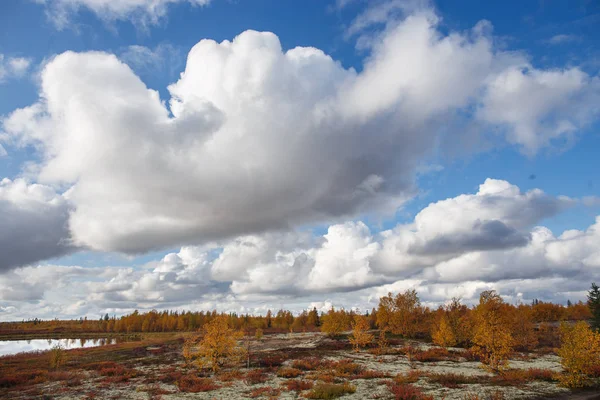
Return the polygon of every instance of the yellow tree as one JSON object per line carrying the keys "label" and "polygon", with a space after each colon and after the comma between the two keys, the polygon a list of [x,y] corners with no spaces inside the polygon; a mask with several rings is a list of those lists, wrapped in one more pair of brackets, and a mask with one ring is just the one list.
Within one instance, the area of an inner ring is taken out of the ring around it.
{"label": "yellow tree", "polygon": [[473,351],[479,355],[485,368],[494,372],[498,372],[508,367],[508,359],[513,347],[513,339],[510,329],[510,322],[507,311],[506,304],[494,290],[481,292],[479,305],[474,310],[475,321],[473,343]]}
{"label": "yellow tree", "polygon": [[245,358],[246,350],[239,342],[243,336],[243,332],[234,330],[230,328],[228,322],[229,318],[225,315],[219,315],[204,326],[204,335],[190,338],[184,343],[183,355],[189,362],[193,362],[200,368],[210,368],[215,372],[224,365],[230,363],[239,363]]}
{"label": "yellow tree", "polygon": [[434,343],[438,345],[443,347],[447,347],[454,346],[457,342],[454,334],[449,323],[445,312],[443,312],[440,317],[437,325],[432,333],[432,339]]}
{"label": "yellow tree", "polygon": [[591,375],[594,369],[600,367],[600,334],[593,331],[586,322],[581,321],[573,325],[566,323],[561,323],[560,330],[561,346],[558,351],[558,354],[561,359],[561,364],[565,370],[564,374],[560,377],[561,384],[568,387],[584,387],[588,379],[588,375]]}
{"label": "yellow tree", "polygon": [[374,339],[374,335],[369,333],[370,325],[368,317],[360,315],[356,315],[352,324],[353,331],[352,332],[352,336],[349,340],[353,346],[355,351],[359,351],[360,348],[365,346],[371,343]]}
{"label": "yellow tree", "polygon": [[342,332],[348,328],[348,323],[346,314],[344,310],[337,311],[332,307],[324,317],[324,320],[321,327],[321,331],[325,332],[329,336],[333,337],[338,335]]}
{"label": "yellow tree", "polygon": [[420,324],[423,319],[423,310],[420,304],[420,301],[415,290],[413,289],[398,294],[394,297],[391,293],[379,299],[380,300],[376,318],[378,327],[385,330],[408,337],[414,337],[420,328]]}

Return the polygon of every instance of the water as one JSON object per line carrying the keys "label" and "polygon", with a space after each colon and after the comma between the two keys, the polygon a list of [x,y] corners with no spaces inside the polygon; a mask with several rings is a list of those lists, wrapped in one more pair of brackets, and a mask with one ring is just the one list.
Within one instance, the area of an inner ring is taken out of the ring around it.
{"label": "water", "polygon": [[15,354],[23,352],[40,351],[44,351],[49,350],[58,345],[59,345],[64,349],[70,349],[85,348],[108,345],[109,344],[116,344],[117,340],[114,338],[109,339],[105,338],[86,339],[82,338],[80,339],[42,339],[20,340],[0,340],[0,356]]}

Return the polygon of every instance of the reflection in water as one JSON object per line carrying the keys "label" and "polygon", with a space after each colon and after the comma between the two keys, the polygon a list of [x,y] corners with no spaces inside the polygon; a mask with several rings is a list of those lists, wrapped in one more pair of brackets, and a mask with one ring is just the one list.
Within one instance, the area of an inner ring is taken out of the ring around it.
{"label": "reflection in water", "polygon": [[55,346],[59,345],[64,349],[86,348],[91,347],[102,346],[110,344],[116,344],[118,339],[114,338],[109,339],[105,338],[89,340],[83,339],[39,339],[0,341],[0,356],[33,351],[43,351],[48,350]]}

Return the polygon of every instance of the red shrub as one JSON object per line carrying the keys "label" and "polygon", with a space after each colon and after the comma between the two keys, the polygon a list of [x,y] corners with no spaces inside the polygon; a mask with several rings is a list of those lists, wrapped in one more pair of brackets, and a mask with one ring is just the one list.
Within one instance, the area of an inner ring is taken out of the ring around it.
{"label": "red shrub", "polygon": [[292,379],[285,382],[285,385],[288,391],[294,391],[299,392],[304,390],[308,390],[313,388],[313,383],[312,381],[304,380],[296,380]]}
{"label": "red shrub", "polygon": [[261,397],[263,396],[277,398],[280,394],[280,389],[271,387],[261,387],[251,391],[248,395],[251,398]]}
{"label": "red shrub", "polygon": [[315,370],[319,368],[321,364],[321,360],[319,358],[315,357],[309,357],[311,358],[306,358],[300,359],[293,361],[292,366],[294,368],[302,370],[307,371]]}
{"label": "red shrub", "polygon": [[180,391],[185,392],[197,393],[198,392],[206,392],[218,389],[221,387],[214,383],[212,379],[208,378],[200,378],[193,374],[183,375],[177,382],[177,385]]}
{"label": "red shrub", "polygon": [[396,400],[433,400],[432,396],[425,395],[418,387],[408,384],[400,385],[393,383],[388,387]]}
{"label": "red shrub", "polygon": [[281,368],[277,371],[277,375],[278,377],[287,378],[293,378],[297,377],[302,374],[302,371],[298,369],[294,368],[287,368],[283,367],[285,368]]}
{"label": "red shrub", "polygon": [[414,360],[422,362],[434,362],[447,360],[451,356],[448,350],[444,348],[439,347],[435,347],[424,351],[418,351],[414,352],[413,357]]}
{"label": "red shrub", "polygon": [[244,380],[248,385],[252,385],[265,382],[269,379],[268,378],[267,374],[263,371],[258,369],[257,369],[247,372],[246,377]]}

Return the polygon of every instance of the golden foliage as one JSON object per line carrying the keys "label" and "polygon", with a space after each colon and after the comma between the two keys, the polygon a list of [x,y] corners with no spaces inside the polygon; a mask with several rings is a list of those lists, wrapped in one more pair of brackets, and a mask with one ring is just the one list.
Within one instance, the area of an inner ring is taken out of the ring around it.
{"label": "golden foliage", "polygon": [[479,305],[474,310],[475,321],[473,342],[474,344],[472,351],[480,356],[485,369],[495,372],[508,368],[508,358],[512,350],[514,341],[510,329],[509,319],[507,311],[507,306],[499,295],[494,290],[481,292]]}
{"label": "golden foliage", "polygon": [[66,361],[66,355],[64,349],[59,345],[53,346],[49,353],[50,357],[50,368],[55,369],[57,369],[61,367]]}
{"label": "golden foliage", "polygon": [[413,337],[421,330],[420,322],[424,320],[424,311],[420,304],[420,301],[414,289],[397,294],[394,298],[390,292],[387,296],[380,298],[379,306],[377,312],[377,324],[380,329],[388,330],[395,334],[399,334],[408,337]]}
{"label": "golden foliage", "polygon": [[344,310],[337,311],[332,307],[328,312],[323,318],[323,323],[321,327],[321,331],[332,337],[338,335],[347,329],[349,324],[348,317]]}
{"label": "golden foliage", "polygon": [[573,325],[565,323],[561,324],[560,328],[561,346],[557,353],[561,359],[561,364],[565,371],[559,378],[562,385],[573,388],[585,386],[592,371],[600,366],[600,334],[593,331],[586,322],[581,321]]}
{"label": "golden foliage", "polygon": [[359,351],[360,347],[364,347],[372,342],[374,338],[374,335],[367,332],[369,331],[370,325],[368,317],[360,315],[356,315],[354,319],[352,326],[353,327],[352,336],[349,340],[353,346],[355,351]]}
{"label": "golden foliage", "polygon": [[457,342],[454,334],[448,321],[448,319],[445,313],[442,313],[436,328],[432,334],[433,343],[443,347],[447,347],[454,346]]}
{"label": "golden foliage", "polygon": [[224,315],[218,315],[204,326],[204,335],[201,337],[193,337],[188,339],[184,344],[183,354],[188,362],[193,362],[200,368],[211,368],[214,372],[224,365],[230,363],[238,363],[242,361],[246,354],[246,349],[238,343],[243,336],[243,332],[229,328],[228,320],[228,316]]}

